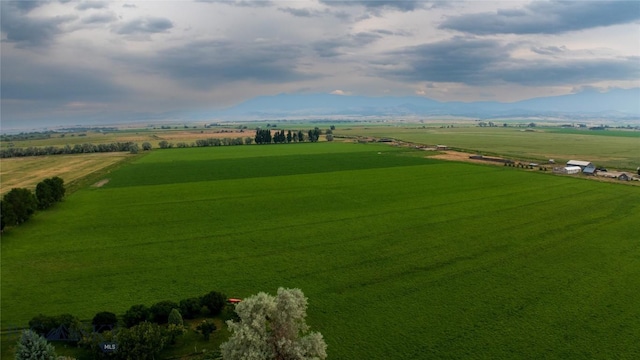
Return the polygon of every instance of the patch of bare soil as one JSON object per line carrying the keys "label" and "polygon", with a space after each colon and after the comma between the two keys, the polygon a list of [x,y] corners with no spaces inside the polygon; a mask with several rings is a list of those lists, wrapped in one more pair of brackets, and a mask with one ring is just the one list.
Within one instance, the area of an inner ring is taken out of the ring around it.
{"label": "patch of bare soil", "polygon": [[108,183],[110,179],[103,179],[98,182],[92,185],[92,187],[96,187],[98,188],[103,186]]}
{"label": "patch of bare soil", "polygon": [[449,150],[439,154],[428,157],[432,158],[453,161],[458,161],[474,163],[490,164],[498,166],[504,166],[504,164],[499,162],[487,161],[476,159],[472,159],[469,157],[475,154],[473,154],[462,152]]}

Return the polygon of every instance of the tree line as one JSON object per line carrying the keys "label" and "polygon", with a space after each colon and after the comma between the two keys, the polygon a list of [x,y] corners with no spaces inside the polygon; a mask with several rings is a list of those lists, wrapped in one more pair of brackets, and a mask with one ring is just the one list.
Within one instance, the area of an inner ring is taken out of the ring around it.
{"label": "tree line", "polygon": [[[0,158],[7,158],[33,156],[57,155],[66,154],[102,153],[107,152],[127,152],[136,153],[140,150],[138,144],[131,142],[114,142],[116,143],[100,144],[93,144],[89,143],[79,144],[72,146],[68,144],[63,147],[48,146],[44,147],[28,147],[24,148],[16,147],[5,148],[0,150]],[[142,144],[143,150],[151,150],[151,144],[147,142]]]}
{"label": "tree line", "polygon": [[[65,341],[87,350],[97,359],[154,359],[168,345],[175,344],[178,338],[186,332],[183,319],[194,319],[206,316],[217,316],[223,313],[223,318],[230,319],[236,318],[231,308],[227,307],[227,297],[223,293],[212,291],[202,296],[183,299],[179,303],[169,300],[160,301],[150,306],[142,304],[133,305],[121,317],[109,311],[98,312],[92,319],[90,324],[84,323],[77,317],[70,314],[64,314],[57,316],[38,315],[29,320],[29,330],[24,332],[18,344],[18,354],[27,354],[30,347],[40,351],[46,348],[47,341]],[[217,329],[212,320],[205,319],[195,328],[206,340]],[[105,353],[103,347],[106,342],[116,344],[115,352]],[[32,359],[27,356],[19,359]],[[54,351],[53,346],[49,350]]]}
{"label": "tree line", "polygon": [[[150,307],[143,305],[134,305],[122,317],[125,327],[118,327],[118,317],[113,313],[104,311],[96,314],[92,320],[92,330],[88,330],[77,318],[69,314],[53,317],[38,315],[29,322],[30,329],[24,331],[17,345],[16,359],[56,359],[55,350],[46,340],[68,340],[91,352],[95,359],[155,359],[165,347],[176,343],[177,338],[186,332],[183,318],[198,316],[203,309],[207,308],[210,315],[217,315],[230,308],[226,303],[226,295],[213,291],[203,296],[181,300],[180,304],[170,301],[161,301]],[[228,360],[258,359],[273,360],[281,359],[322,360],[327,358],[327,345],[319,332],[310,332],[306,321],[307,299],[300,289],[279,288],[276,297],[263,292],[247,298],[235,306],[233,315],[225,314],[231,337],[220,346],[220,352],[214,351],[209,358]],[[195,329],[208,341],[210,334],[216,330],[216,326],[212,321],[204,320]]]}
{"label": "tree line", "polygon": [[[283,143],[302,142],[306,141],[313,142],[317,142],[322,134],[322,130],[317,127],[313,129],[308,130],[306,136],[302,130],[294,131],[289,130],[285,133],[284,129],[276,132],[272,134],[270,129],[264,129],[258,128],[256,129],[255,142],[257,144]],[[332,125],[332,129],[327,129],[326,132],[328,141],[333,141],[332,130],[336,128]]]}
{"label": "tree line", "polygon": [[12,188],[0,201],[0,232],[7,226],[16,226],[26,221],[34,214],[36,210],[45,210],[63,199],[65,193],[64,180],[58,177],[52,177],[39,182],[36,187],[35,193],[28,189],[24,188]]}

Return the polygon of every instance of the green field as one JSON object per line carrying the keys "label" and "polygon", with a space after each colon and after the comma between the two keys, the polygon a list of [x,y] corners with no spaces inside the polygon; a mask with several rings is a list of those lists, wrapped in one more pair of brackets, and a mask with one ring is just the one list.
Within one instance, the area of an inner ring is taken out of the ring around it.
{"label": "green field", "polygon": [[53,315],[68,312],[89,320],[97,311],[125,312],[132,304],[181,299],[216,290],[241,298],[262,291],[274,293],[279,286],[301,288],[309,298],[308,323],[326,338],[330,359],[527,358],[640,358],[640,308],[637,303],[640,286],[640,192],[637,187],[591,181],[511,168],[448,162],[425,158],[424,152],[386,146],[339,143],[304,144],[156,150],[109,174],[110,182],[100,188],[87,188],[77,191],[50,211],[42,212],[22,226],[2,235],[2,327],[23,326],[37,313]]}
{"label": "green field", "polygon": [[415,143],[431,145],[442,144],[472,152],[499,155],[520,160],[545,161],[552,158],[561,164],[569,160],[589,160],[598,166],[611,167],[627,170],[635,170],[640,164],[640,131],[609,130],[605,131],[597,131],[554,128],[537,128],[527,132],[525,128],[507,127],[468,127],[439,128],[427,127],[389,125],[385,127],[354,127],[349,130],[338,128],[337,135],[353,135],[381,137],[390,137]]}

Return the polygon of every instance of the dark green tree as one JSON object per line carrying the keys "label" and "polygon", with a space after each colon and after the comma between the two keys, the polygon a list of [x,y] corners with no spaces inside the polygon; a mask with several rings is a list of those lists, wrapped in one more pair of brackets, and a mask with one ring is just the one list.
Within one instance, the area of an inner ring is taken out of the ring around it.
{"label": "dark green tree", "polygon": [[38,203],[38,208],[42,210],[50,207],[54,202],[52,191],[51,187],[44,181],[42,181],[37,184],[35,191],[35,195],[37,199]]}
{"label": "dark green tree", "polygon": [[152,145],[148,142],[143,142],[142,144],[142,148],[144,151],[148,151],[152,149]]}
{"label": "dark green tree", "polygon": [[109,312],[103,311],[105,312],[100,312],[96,314],[92,320],[92,325],[95,331],[100,333],[109,330],[113,330],[117,324],[117,319],[116,314]]}
{"label": "dark green tree", "polygon": [[202,334],[205,340],[205,341],[209,341],[210,335],[212,333],[217,329],[216,325],[211,321],[207,320],[203,320],[196,328],[196,330]]}
{"label": "dark green tree", "polygon": [[197,297],[193,297],[195,298],[191,298],[185,299],[180,301],[180,312],[184,318],[188,319],[192,319],[196,317],[200,314],[202,308],[201,299]]}
{"label": "dark green tree", "polygon": [[129,328],[134,326],[142,322],[151,320],[151,313],[150,308],[143,304],[141,304],[131,306],[129,310],[127,310],[123,316],[123,320],[125,324],[125,326]]}
{"label": "dark green tree", "polygon": [[[23,188],[12,188],[3,198],[2,214],[0,214],[3,218],[2,223],[8,225],[15,225],[20,224],[28,220],[37,208],[37,200],[34,194],[30,190]],[[8,213],[5,215],[5,210]]]}
{"label": "dark green tree", "polygon": [[179,308],[178,304],[172,301],[166,300],[167,301],[162,301],[152,305],[150,309],[153,321],[159,324],[164,324],[168,322],[168,318],[171,310],[175,308]]}
{"label": "dark green tree", "polygon": [[287,143],[291,143],[293,139],[291,130],[288,130],[286,138],[287,138]]}
{"label": "dark green tree", "polygon": [[116,336],[118,347],[117,352],[118,358],[125,359],[148,360],[152,360],[156,358],[164,347],[166,343],[166,339],[160,326],[156,324],[147,322],[143,322],[128,329],[121,329]]}
{"label": "dark green tree", "polygon": [[210,315],[215,316],[221,312],[225,305],[227,297],[223,294],[215,291],[212,291],[202,297],[201,304],[209,309]]}
{"label": "dark green tree", "polygon": [[305,138],[304,139],[304,134],[301,129],[300,131],[299,129],[298,133],[298,137],[297,137],[299,142],[303,142]]}

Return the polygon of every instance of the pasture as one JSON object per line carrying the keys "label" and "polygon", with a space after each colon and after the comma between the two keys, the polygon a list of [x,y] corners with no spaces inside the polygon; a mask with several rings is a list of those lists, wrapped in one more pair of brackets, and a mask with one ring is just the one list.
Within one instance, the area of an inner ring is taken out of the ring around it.
{"label": "pasture", "polygon": [[472,152],[500,155],[517,159],[543,161],[554,159],[559,163],[574,159],[587,160],[597,165],[635,171],[640,164],[640,131],[627,130],[629,131],[617,130],[597,131],[554,128],[536,128],[532,131],[527,131],[523,128],[511,127],[461,127],[446,128],[409,126],[405,124],[400,126],[394,125],[371,127],[353,127],[346,129],[337,128],[335,134],[383,137],[390,137],[409,142],[433,145],[442,144]]}
{"label": "pasture", "polygon": [[121,314],[133,304],[182,299],[215,289],[240,298],[262,291],[274,293],[278,286],[301,288],[309,299],[309,326],[325,335],[331,359],[527,358],[640,358],[640,309],[636,300],[640,283],[640,194],[638,188],[500,167],[448,162],[425,158],[425,152],[379,145],[336,143],[301,144],[155,150],[109,174],[110,181],[101,188],[83,187],[60,204],[1,236],[2,328],[24,324],[37,313],[53,315],[68,312],[87,320],[101,310]]}

